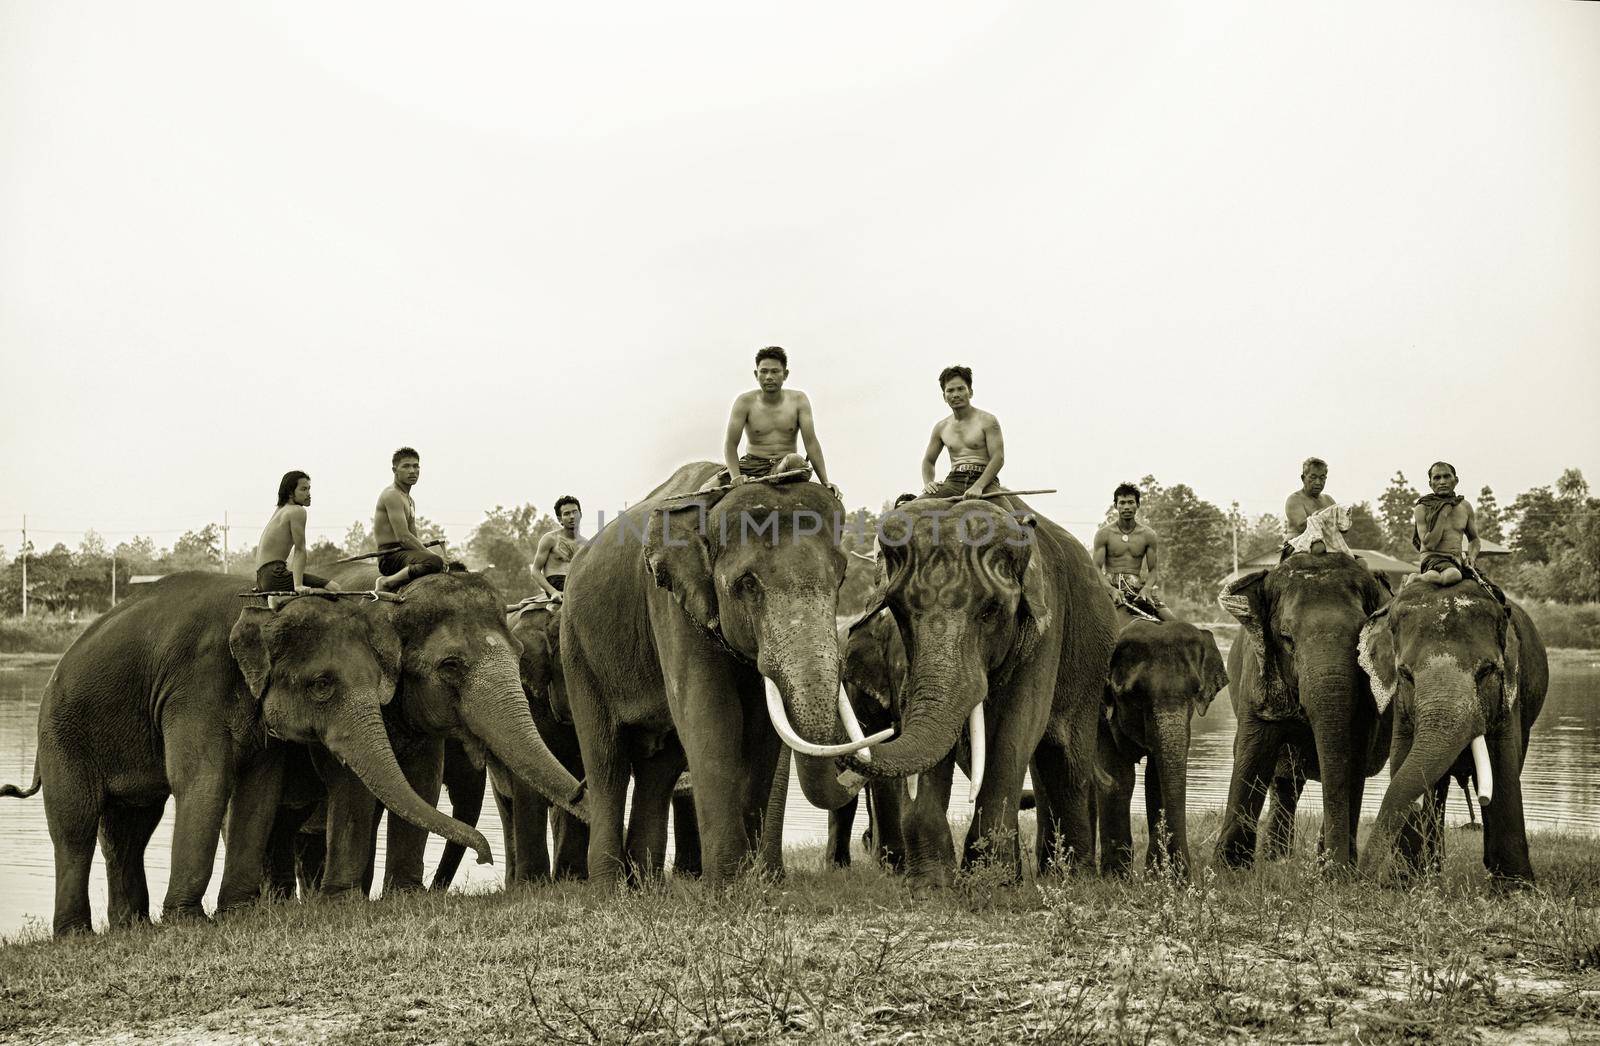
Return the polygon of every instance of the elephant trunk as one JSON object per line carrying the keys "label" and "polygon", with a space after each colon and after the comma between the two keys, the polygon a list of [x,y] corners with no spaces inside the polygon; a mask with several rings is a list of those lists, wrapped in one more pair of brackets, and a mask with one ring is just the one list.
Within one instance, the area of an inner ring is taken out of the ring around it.
{"label": "elephant trunk", "polygon": [[[1174,855],[1180,872],[1187,872],[1189,861],[1187,841],[1186,804],[1187,761],[1190,742],[1190,724],[1187,714],[1168,713],[1157,716],[1155,724],[1155,745],[1150,749],[1151,760],[1159,777],[1161,800],[1169,838],[1168,852]],[[1157,840],[1151,840],[1151,846],[1157,845]]]}
{"label": "elephant trunk", "polygon": [[871,762],[854,761],[855,770],[869,777],[903,777],[926,772],[946,756],[958,741],[962,727],[968,723],[974,709],[982,703],[987,693],[987,674],[957,669],[954,673],[913,672],[908,698],[903,708],[900,734],[889,742],[873,747]]}
{"label": "elephant trunk", "polygon": [[334,719],[323,733],[322,741],[338,759],[353,770],[370,792],[390,811],[416,826],[476,852],[480,864],[492,862],[491,850],[483,835],[471,827],[442,813],[413,791],[397,762],[382,719],[376,693],[356,702],[354,709]]}
{"label": "elephant trunk", "polygon": [[589,820],[583,800],[584,785],[568,772],[546,746],[531,717],[528,700],[515,667],[509,660],[501,667],[493,661],[479,667],[469,677],[462,705],[462,717],[468,729],[485,743],[498,761],[530,787],[558,806],[585,821]]}
{"label": "elephant trunk", "polygon": [[1449,772],[1465,748],[1478,743],[1484,731],[1470,678],[1460,671],[1444,669],[1433,673],[1446,672],[1461,679],[1418,678],[1415,686],[1417,722],[1412,744],[1402,766],[1395,768],[1382,803],[1376,825],[1362,859],[1363,870],[1372,871],[1384,866],[1413,803]]}
{"label": "elephant trunk", "polygon": [[[801,755],[826,758],[855,753],[892,735],[892,731],[883,731],[870,737],[863,736],[841,684],[841,661],[838,641],[831,615],[819,616],[812,607],[770,606],[765,614],[768,625],[762,635],[756,665],[765,682],[767,712],[774,728],[784,743]],[[784,622],[783,628],[771,627]]]}

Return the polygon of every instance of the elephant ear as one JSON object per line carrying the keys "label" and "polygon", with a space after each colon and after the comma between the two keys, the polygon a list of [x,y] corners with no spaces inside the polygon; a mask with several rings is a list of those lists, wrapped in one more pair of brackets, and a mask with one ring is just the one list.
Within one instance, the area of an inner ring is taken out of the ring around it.
{"label": "elephant ear", "polygon": [[263,698],[268,684],[271,661],[264,631],[275,619],[274,611],[261,607],[245,607],[229,633],[229,648],[242,673],[252,694],[258,701]]}
{"label": "elephant ear", "polygon": [[1190,662],[1196,685],[1193,701],[1196,712],[1202,717],[1206,715],[1212,701],[1229,683],[1225,665],[1212,632],[1198,628],[1201,638],[1190,651]]}
{"label": "elephant ear", "polygon": [[647,535],[644,544],[644,563],[657,586],[667,589],[676,601],[697,624],[715,634],[719,629],[717,603],[709,548],[705,538],[705,519],[710,505],[696,503],[680,507],[660,509],[652,512],[646,524]]}
{"label": "elephant ear", "polygon": [[888,557],[880,553],[877,562],[875,580],[862,609],[844,620],[837,628],[842,663],[847,657],[852,635],[861,629],[869,626],[878,613],[884,609],[889,588]]}
{"label": "elephant ear", "polygon": [[1516,621],[1507,608],[1506,636],[1504,646],[1503,692],[1507,713],[1513,712],[1519,695],[1520,663],[1520,649],[1521,643]]}
{"label": "elephant ear", "polygon": [[[1031,554],[1022,572],[1022,609],[1032,621],[1036,639],[1043,636],[1052,621],[1053,609],[1047,584],[1046,572],[1039,555]],[[1036,544],[1033,551],[1038,552]]]}
{"label": "elephant ear", "polygon": [[1371,615],[1363,627],[1358,640],[1357,655],[1358,664],[1369,678],[1372,692],[1380,715],[1386,710],[1393,698],[1399,683],[1389,612],[1386,606]]}
{"label": "elephant ear", "polygon": [[366,620],[369,643],[379,666],[381,676],[380,693],[380,703],[386,705],[393,699],[400,676],[402,657],[402,647],[398,634],[387,616],[368,615]]}
{"label": "elephant ear", "polygon": [[1294,716],[1297,711],[1297,702],[1278,670],[1276,650],[1268,641],[1271,610],[1265,583],[1270,571],[1263,569],[1241,577],[1224,588],[1217,598],[1220,607],[1236,618],[1254,645],[1261,672],[1262,692],[1260,703],[1261,714],[1268,718],[1280,719]]}

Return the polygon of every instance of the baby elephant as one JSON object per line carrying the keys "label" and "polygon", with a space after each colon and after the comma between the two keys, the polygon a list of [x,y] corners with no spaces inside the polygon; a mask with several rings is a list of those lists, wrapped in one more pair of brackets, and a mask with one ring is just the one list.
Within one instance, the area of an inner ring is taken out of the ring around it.
{"label": "baby elephant", "polygon": [[1185,809],[1187,765],[1192,712],[1204,715],[1213,699],[1229,682],[1219,649],[1211,632],[1180,621],[1160,622],[1137,620],[1125,625],[1116,644],[1104,697],[1104,716],[1100,724],[1098,753],[1101,766],[1113,780],[1112,790],[1100,797],[1100,861],[1103,874],[1125,874],[1133,856],[1130,811],[1137,762],[1146,757],[1145,790],[1150,842],[1146,854],[1147,867],[1169,863],[1180,874],[1186,874],[1189,864]]}

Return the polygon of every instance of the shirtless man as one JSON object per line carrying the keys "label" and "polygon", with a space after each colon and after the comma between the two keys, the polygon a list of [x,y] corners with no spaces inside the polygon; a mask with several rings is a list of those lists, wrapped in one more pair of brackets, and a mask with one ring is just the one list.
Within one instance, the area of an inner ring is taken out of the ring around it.
{"label": "shirtless man", "polygon": [[532,568],[535,579],[548,598],[559,602],[563,599],[565,577],[579,548],[578,529],[581,518],[581,506],[577,498],[565,494],[555,502],[555,512],[562,528],[542,535],[537,546]]}
{"label": "shirtless man", "polygon": [[277,506],[263,530],[256,556],[256,592],[302,592],[317,588],[337,591],[338,586],[326,579],[305,572],[306,546],[305,532],[306,508],[311,504],[310,479],[304,471],[290,471],[282,477],[278,490]]}
{"label": "shirtless man", "polygon": [[[782,389],[788,375],[787,356],[782,347],[768,346],[755,353],[755,376],[760,388],[741,394],[733,403],[725,437],[724,460],[731,483],[736,487],[752,479],[805,467],[808,460],[817,480],[839,498],[841,493],[828,479],[822,449],[814,430],[811,402],[803,391]],[[794,450],[797,435],[805,442],[805,458]],[[746,454],[739,456],[740,437],[746,440]]]}
{"label": "shirtless man", "polygon": [[393,483],[380,493],[375,511],[373,530],[381,555],[378,561],[379,577],[376,588],[380,591],[394,591],[412,579],[445,570],[444,560],[426,548],[415,533],[415,505],[410,492],[420,476],[420,458],[415,448],[401,447],[392,456]]}
{"label": "shirtless man", "polygon": [[1166,621],[1179,619],[1157,596],[1159,535],[1137,519],[1141,498],[1140,490],[1132,484],[1122,482],[1113,492],[1116,520],[1101,527],[1094,536],[1093,561],[1103,572],[1114,602],[1130,606]]}
{"label": "shirtless man", "polygon": [[[938,378],[945,402],[951,409],[951,415],[938,421],[932,431],[921,465],[924,496],[976,498],[998,485],[998,475],[1004,463],[1004,445],[1000,425],[994,415],[971,406],[972,372],[968,367],[957,365],[943,369]],[[951,469],[942,483],[934,480],[934,469],[942,449],[950,451]]]}
{"label": "shirtless man", "polygon": [[1324,492],[1328,471],[1328,463],[1317,457],[1310,457],[1303,462],[1301,475],[1302,487],[1288,496],[1285,505],[1285,538],[1290,539],[1303,533],[1309,516],[1334,504],[1334,498]]}
{"label": "shirtless man", "polygon": [[1430,466],[1428,473],[1431,492],[1418,499],[1414,513],[1413,546],[1423,554],[1417,579],[1445,586],[1461,581],[1465,572],[1475,573],[1475,564],[1480,548],[1473,507],[1464,497],[1455,493],[1458,478],[1453,465],[1440,461]]}

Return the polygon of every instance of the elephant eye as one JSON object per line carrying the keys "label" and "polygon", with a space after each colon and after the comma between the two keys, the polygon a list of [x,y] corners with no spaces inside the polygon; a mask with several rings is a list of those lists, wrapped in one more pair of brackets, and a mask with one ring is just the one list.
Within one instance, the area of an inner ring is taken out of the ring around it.
{"label": "elephant eye", "polygon": [[751,596],[757,593],[760,587],[759,582],[753,573],[747,572],[740,575],[734,582],[733,589],[739,596]]}
{"label": "elephant eye", "polygon": [[1412,672],[1404,663],[1397,666],[1398,677],[1409,684],[1414,682],[1414,677]]}
{"label": "elephant eye", "polygon": [[314,677],[310,682],[310,688],[313,699],[320,701],[325,701],[331,698],[336,687],[336,681],[332,674],[325,672]]}
{"label": "elephant eye", "polygon": [[438,667],[440,671],[447,672],[460,672],[466,669],[466,663],[464,659],[457,655],[451,655],[445,657],[438,662]]}
{"label": "elephant eye", "polygon": [[1487,680],[1498,671],[1498,666],[1492,662],[1487,662],[1480,666],[1475,673],[1476,682],[1481,683]]}
{"label": "elephant eye", "polygon": [[1279,632],[1279,639],[1284,646],[1289,649],[1293,649],[1295,644],[1293,636],[1287,632]]}
{"label": "elephant eye", "polygon": [[985,622],[992,622],[999,616],[1001,608],[999,603],[992,599],[987,599],[981,605],[978,612],[978,617]]}

